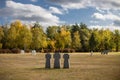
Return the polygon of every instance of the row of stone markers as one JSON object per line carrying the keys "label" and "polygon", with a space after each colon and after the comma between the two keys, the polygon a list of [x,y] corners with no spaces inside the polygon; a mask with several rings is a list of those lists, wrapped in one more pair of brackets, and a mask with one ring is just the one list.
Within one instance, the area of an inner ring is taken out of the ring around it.
{"label": "row of stone markers", "polygon": [[[60,69],[60,60],[61,56],[59,52],[57,52],[53,54],[54,62],[54,68],[56,69]],[[51,60],[51,54],[50,53],[46,53],[45,57],[46,59],[45,68],[51,68],[51,63],[50,58]],[[64,62],[63,68],[69,68],[69,54],[65,53],[63,56]]]}

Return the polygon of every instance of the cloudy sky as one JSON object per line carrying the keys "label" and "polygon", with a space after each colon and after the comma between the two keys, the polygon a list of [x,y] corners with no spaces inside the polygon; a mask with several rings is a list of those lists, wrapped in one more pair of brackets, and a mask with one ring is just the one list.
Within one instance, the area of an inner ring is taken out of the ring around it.
{"label": "cloudy sky", "polygon": [[82,22],[88,25],[89,28],[108,28],[112,30],[117,29],[119,29],[120,31],[120,0],[0,0],[0,25],[2,25],[5,23],[9,23],[15,20],[20,20],[24,23],[33,23],[37,21],[38,22],[44,26],[53,25],[71,24],[80,23]]}

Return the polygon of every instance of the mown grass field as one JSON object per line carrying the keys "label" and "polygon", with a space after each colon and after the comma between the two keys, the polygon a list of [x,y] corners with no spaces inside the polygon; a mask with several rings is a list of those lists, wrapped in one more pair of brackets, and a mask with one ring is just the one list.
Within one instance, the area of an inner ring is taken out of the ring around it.
{"label": "mown grass field", "polygon": [[[120,80],[120,52],[118,53],[111,53],[107,55],[101,55],[100,53],[96,53],[92,56],[91,57],[89,53],[79,53],[81,54],[75,53],[70,53],[70,69],[62,69],[63,63],[63,58],[61,58],[61,64],[61,69],[53,69],[53,58],[51,59],[52,69],[44,69],[45,63],[45,57],[44,59],[45,54],[44,53],[40,53],[36,55],[26,54],[0,54],[0,80]],[[61,57],[62,57],[63,54],[61,54]]]}

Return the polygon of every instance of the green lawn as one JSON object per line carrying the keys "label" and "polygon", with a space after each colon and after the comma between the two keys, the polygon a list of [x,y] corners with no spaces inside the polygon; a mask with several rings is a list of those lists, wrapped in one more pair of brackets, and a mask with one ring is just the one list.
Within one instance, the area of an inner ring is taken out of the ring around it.
{"label": "green lawn", "polygon": [[[120,80],[120,52],[118,53],[111,53],[108,55],[100,55],[100,53],[96,53],[92,55],[91,57],[89,53],[79,53],[81,54],[75,53],[71,53],[70,56],[70,69],[62,69],[63,63],[63,58],[61,58],[61,69],[53,69],[53,58],[51,59],[52,69],[44,69],[45,60],[44,56],[46,55],[44,53],[40,53],[36,55],[26,54],[0,54],[0,80]],[[62,53],[61,56],[63,55]]]}

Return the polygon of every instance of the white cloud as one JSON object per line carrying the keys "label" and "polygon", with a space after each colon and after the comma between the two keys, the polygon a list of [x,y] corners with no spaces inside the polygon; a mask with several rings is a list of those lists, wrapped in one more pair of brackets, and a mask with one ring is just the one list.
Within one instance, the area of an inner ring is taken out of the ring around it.
{"label": "white cloud", "polygon": [[97,10],[101,13],[105,13],[105,11],[97,7],[96,6],[96,10]]}
{"label": "white cloud", "polygon": [[120,20],[115,20],[113,23],[113,25],[120,27]]}
{"label": "white cloud", "polygon": [[88,27],[92,29],[94,28],[101,29],[103,28],[103,26],[97,25],[92,25]]}
{"label": "white cloud", "polygon": [[116,20],[120,20],[120,16],[115,15],[111,13],[103,14],[99,13],[95,13],[91,16],[97,19],[104,20],[114,20],[112,21]]}
{"label": "white cloud", "polygon": [[112,21],[112,26],[107,26],[113,29],[116,28],[116,29],[120,29],[120,16],[118,15],[116,15],[110,12],[109,12],[105,14],[97,13],[95,13],[91,16],[96,19],[105,21],[109,23],[108,21]]}
{"label": "white cloud", "polygon": [[36,6],[31,4],[27,4],[17,3],[13,1],[6,1],[6,7],[2,9],[0,9],[0,16],[4,17],[8,16],[6,17],[11,17],[13,20],[18,19],[19,19],[26,22],[28,21],[31,22],[39,21],[42,25],[47,25],[45,26],[52,25],[58,25],[60,22],[59,17],[56,16],[52,14],[52,13],[45,9],[39,6]]}
{"label": "white cloud", "polygon": [[95,13],[91,16],[95,18],[97,19],[104,20],[105,20],[105,16],[99,13]]}
{"label": "white cloud", "polygon": [[59,14],[63,14],[62,10],[59,9],[55,7],[49,7],[50,12],[53,13]]}
{"label": "white cloud", "polygon": [[79,2],[81,3],[67,3],[67,5],[60,5],[65,9],[76,9],[85,8],[87,6],[83,5],[86,3],[82,2]]}
{"label": "white cloud", "polygon": [[116,30],[116,29],[120,30],[120,27],[116,26],[112,24],[111,24],[107,26],[102,25],[104,26],[98,25],[92,25],[88,27],[92,29],[95,28],[100,30],[101,29],[108,29],[112,31]]}
{"label": "white cloud", "polygon": [[120,0],[48,0],[51,1],[53,4],[53,2],[63,7],[63,8],[72,9],[79,9],[89,7],[93,7],[105,10],[110,10],[110,9],[114,10],[118,10],[119,9],[120,11]]}
{"label": "white cloud", "polygon": [[[61,5],[59,6],[64,7],[62,8],[66,10],[73,9],[78,9],[91,7],[94,8],[99,12],[101,13],[95,13],[91,16],[97,19],[104,20],[110,20],[108,19],[113,20],[119,20],[120,18],[120,13],[119,15],[120,11],[120,0],[49,0],[50,2],[55,3],[58,5]],[[115,14],[112,13],[115,12],[117,11],[117,13]],[[106,13],[107,11],[107,15]],[[111,13],[108,13],[109,12]]]}
{"label": "white cloud", "polygon": [[[112,21],[114,25],[118,25],[118,21],[120,21],[120,0],[49,0],[50,2],[55,3],[58,5],[60,5],[63,9],[67,10],[72,9],[79,9],[86,8],[90,7],[95,9],[98,11],[95,13],[93,13],[92,18],[93,18],[97,21],[90,21],[90,23],[95,24],[99,24],[99,21],[104,20],[102,21],[106,21],[106,24],[108,21],[108,25],[110,21]],[[97,19],[99,20],[96,20]]]}
{"label": "white cloud", "polygon": [[106,10],[116,10],[120,9],[120,1],[118,0],[91,0],[91,4],[88,6],[98,7],[99,9]]}
{"label": "white cloud", "polygon": [[92,23],[97,24],[98,22],[99,21],[95,21],[91,20],[90,23]]}
{"label": "white cloud", "polygon": [[31,0],[29,1],[35,2],[39,1],[37,0]]}
{"label": "white cloud", "polygon": [[85,4],[90,2],[86,0],[48,0],[51,1],[53,4],[53,2],[59,5],[65,9],[65,10],[70,9],[77,9],[84,8],[88,5],[85,5]]}

